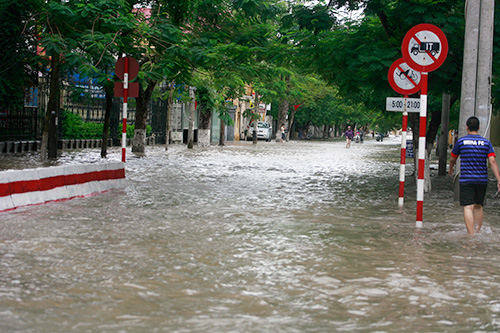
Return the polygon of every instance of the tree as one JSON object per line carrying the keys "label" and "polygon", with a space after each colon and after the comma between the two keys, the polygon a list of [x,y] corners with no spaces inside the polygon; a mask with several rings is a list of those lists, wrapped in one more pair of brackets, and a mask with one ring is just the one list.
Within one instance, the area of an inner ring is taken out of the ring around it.
{"label": "tree", "polygon": [[72,60],[78,56],[77,52],[73,53],[77,47],[77,40],[78,32],[72,28],[77,25],[78,19],[74,11],[75,7],[69,4],[53,0],[47,2],[40,15],[40,20],[35,24],[40,24],[40,42],[49,63],[50,72],[49,79],[50,84],[48,104],[44,121],[41,148],[41,158],[57,158],[57,127],[56,125],[59,111],[60,89],[60,77],[61,67],[71,66]]}
{"label": "tree", "polygon": [[131,33],[135,27],[135,19],[130,13],[130,8],[125,4],[120,1],[111,2],[106,0],[104,1],[95,1],[90,4],[80,4],[78,7],[81,12],[81,16],[86,18],[93,24],[87,27],[87,32],[82,36],[81,43],[81,49],[86,51],[82,53],[82,60],[80,65],[74,71],[79,72],[82,76],[92,78],[95,83],[104,88],[106,104],[101,149],[101,157],[105,158],[107,155],[107,150],[113,101],[114,93],[114,79],[113,74],[116,61],[123,49],[123,45],[128,44]]}
{"label": "tree", "polygon": [[37,36],[34,26],[26,24],[34,14],[40,11],[42,4],[42,0],[28,0],[21,2],[13,0],[5,0],[0,3],[0,17],[2,17],[0,24],[0,29],[2,32],[2,38],[0,42],[0,75],[0,110],[7,110],[11,107],[23,107],[23,87],[28,87],[36,85],[37,81],[37,75],[38,66],[36,66]]}
{"label": "tree", "polygon": [[151,1],[148,7],[142,7],[133,11],[136,18],[136,26],[133,32],[133,38],[124,50],[126,54],[130,55],[138,60],[140,67],[140,72],[137,80],[139,84],[139,95],[136,99],[136,113],[134,135],[132,146],[132,152],[145,153],[146,127],[149,109],[149,103],[158,84],[164,80],[171,81],[183,76],[188,77],[190,73],[187,54],[183,48],[186,41],[186,35],[182,33],[181,27],[174,24],[179,22],[183,18],[177,15],[179,7],[168,1]]}
{"label": "tree", "polygon": [[[251,85],[256,81],[256,77],[263,75],[261,70],[265,69],[267,65],[265,59],[270,52],[269,48],[275,28],[277,14],[280,9],[280,4],[274,1],[201,1],[198,5],[198,11],[196,22],[192,22],[190,43],[195,74],[191,84],[197,87],[199,94],[210,90],[213,100],[212,107],[218,107],[220,117],[227,121],[230,120],[223,102],[229,98],[234,98],[243,91],[245,84]],[[199,133],[208,131],[213,109],[200,109]],[[208,145],[210,137],[206,135],[200,137],[199,144]]]}
{"label": "tree", "polygon": [[[303,47],[308,53],[316,71],[321,72],[324,79],[339,87],[341,95],[350,100],[363,103],[367,108],[383,110],[385,97],[393,94],[387,81],[387,71],[392,62],[401,57],[401,43],[406,32],[412,27],[420,23],[423,13],[427,22],[442,28],[448,38],[449,43],[452,47],[444,65],[429,75],[429,95],[441,97],[444,92],[451,94],[452,104],[460,93],[461,68],[463,44],[463,0],[431,0],[423,2],[370,0],[359,1],[331,1],[330,5],[334,7],[344,3],[352,7],[364,6],[364,17],[361,21],[350,22],[331,31],[322,32],[316,37],[304,40]],[[441,120],[441,103],[429,103],[429,123],[427,134],[427,150],[432,146]],[[415,136],[418,131],[418,120],[411,116],[410,121]]]}
{"label": "tree", "polygon": [[[113,44],[116,38],[116,32],[110,32],[110,26],[120,29],[126,20],[127,4],[121,0],[112,0],[108,1],[98,0],[90,4],[83,0],[77,0],[69,2],[65,1],[50,0],[45,2],[38,12],[34,14],[27,23],[27,31],[36,31],[36,37],[39,37],[39,45],[44,49],[39,61],[49,70],[50,84],[49,98],[44,122],[41,149],[41,155],[42,159],[49,157],[54,159],[57,155],[57,130],[56,121],[59,110],[60,82],[61,78],[73,72],[83,72],[94,64],[100,63],[105,58],[109,63],[109,55],[105,52],[109,48],[114,48]],[[100,31],[98,27],[104,27],[104,31]],[[101,56],[95,56],[101,51]],[[106,47],[99,47],[100,43]]]}

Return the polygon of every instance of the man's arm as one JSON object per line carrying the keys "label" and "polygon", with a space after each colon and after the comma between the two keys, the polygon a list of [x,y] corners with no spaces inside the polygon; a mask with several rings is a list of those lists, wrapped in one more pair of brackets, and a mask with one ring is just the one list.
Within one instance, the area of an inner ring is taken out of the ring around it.
{"label": "man's arm", "polygon": [[[449,165],[449,172],[448,172],[450,176],[453,176],[454,174],[454,167],[456,163],[457,157],[456,157],[452,155],[451,154]],[[498,168],[497,171],[498,173]]]}
{"label": "man's arm", "polygon": [[493,173],[497,181],[497,186],[499,192],[500,190],[500,174],[497,163],[495,158],[496,157],[492,155],[488,157],[488,160]]}

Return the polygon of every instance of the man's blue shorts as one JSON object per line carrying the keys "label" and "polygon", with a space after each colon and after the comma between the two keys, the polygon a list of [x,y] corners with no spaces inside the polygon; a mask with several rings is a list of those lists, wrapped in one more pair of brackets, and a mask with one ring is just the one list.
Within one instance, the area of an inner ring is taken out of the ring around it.
{"label": "man's blue shorts", "polygon": [[476,184],[460,183],[460,206],[466,206],[476,204],[484,205],[484,199],[486,194],[487,184]]}

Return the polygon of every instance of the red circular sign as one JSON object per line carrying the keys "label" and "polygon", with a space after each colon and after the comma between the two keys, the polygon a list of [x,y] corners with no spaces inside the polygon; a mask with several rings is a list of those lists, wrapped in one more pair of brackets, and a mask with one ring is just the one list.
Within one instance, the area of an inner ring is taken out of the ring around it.
{"label": "red circular sign", "polygon": [[405,61],[413,68],[421,72],[427,72],[434,71],[442,65],[446,58],[448,51],[448,43],[445,34],[436,26],[429,24],[419,24],[408,31],[404,38],[402,45],[402,54]]}
{"label": "red circular sign", "polygon": [[132,80],[138,75],[139,69],[139,65],[136,59],[135,59],[131,57],[123,57],[119,59],[118,60],[115,65],[115,72],[118,77],[122,80],[124,79],[125,65],[125,61],[128,60],[128,80]]}
{"label": "red circular sign", "polygon": [[406,95],[411,95],[417,93],[421,88],[421,73],[415,70],[408,65],[402,57],[393,63],[390,68],[388,74],[388,79],[391,86],[395,91],[401,94]]}

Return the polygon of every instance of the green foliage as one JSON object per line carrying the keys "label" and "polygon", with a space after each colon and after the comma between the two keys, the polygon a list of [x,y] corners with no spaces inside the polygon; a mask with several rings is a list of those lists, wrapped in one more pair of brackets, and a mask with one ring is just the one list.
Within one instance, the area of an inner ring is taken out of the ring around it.
{"label": "green foliage", "polygon": [[[101,139],[103,134],[103,123],[85,122],[81,116],[65,110],[63,110],[60,114],[62,131],[61,139]],[[126,134],[128,139],[133,138],[135,127],[134,125],[127,124]],[[152,132],[152,128],[148,125],[146,129],[146,135],[151,136]],[[122,127],[119,127],[117,137],[121,138],[122,132]]]}
{"label": "green foliage", "polygon": [[252,121],[260,119],[260,117],[258,113],[254,113],[252,109],[246,109],[243,113],[243,117]]}
{"label": "green foliage", "polygon": [[2,31],[2,38],[0,42],[0,110],[4,110],[10,107],[22,106],[23,94],[23,87],[29,87],[33,85],[37,77],[36,71],[38,67],[35,61],[35,53],[37,40],[34,34],[35,30],[26,23],[35,12],[39,10],[43,2],[40,0],[26,0],[21,2],[14,0],[2,0],[0,3],[0,31]]}
{"label": "green foliage", "polygon": [[234,125],[234,121],[231,117],[228,111],[229,103],[226,104],[225,107],[219,109],[219,119],[220,119],[225,122],[226,125],[232,126]]}
{"label": "green foliage", "polygon": [[316,5],[315,7],[311,8],[303,6],[295,6],[295,10],[293,12],[293,16],[294,20],[298,23],[300,29],[306,29],[313,32],[316,36],[320,31],[329,31],[336,22],[335,16],[334,16],[332,11],[327,7],[320,5]]}
{"label": "green foliage", "polygon": [[103,124],[90,122],[84,122],[81,116],[77,115],[65,110],[63,110],[60,115],[62,128],[62,139],[98,139],[102,138],[103,128]]}
{"label": "green foliage", "polygon": [[[251,85],[261,96],[263,102],[272,103],[275,116],[278,105],[302,105],[295,114],[298,124],[312,123],[317,125],[352,122],[384,127],[398,122],[397,115],[385,112],[385,97],[395,95],[386,78],[391,63],[401,57],[401,43],[405,34],[411,27],[423,22],[435,24],[445,32],[451,48],[444,65],[429,75],[430,110],[439,110],[442,91],[459,97],[463,56],[464,14],[464,0],[330,0],[327,5],[301,1],[263,0],[157,0],[151,1],[129,0],[16,1],[5,0],[0,3],[4,36],[0,83],[0,106],[8,104],[10,99],[20,96],[20,88],[28,79],[22,68],[37,68],[54,52],[62,54],[62,73],[78,72],[104,85],[113,84],[112,72],[116,57],[126,54],[139,60],[141,68],[137,81],[145,88],[153,82],[174,81],[199,88],[199,103],[207,110],[218,112],[221,119],[229,120],[225,100],[242,96],[245,85]],[[338,21],[336,13],[340,7],[364,10],[364,18],[356,21]],[[495,20],[494,65],[500,56],[500,20]],[[500,83],[492,86],[494,109],[498,109],[500,98]],[[38,37],[47,54],[34,58],[34,47]],[[493,66],[493,83],[500,79],[499,66]],[[142,6],[152,10],[147,17],[138,8]],[[500,2],[496,1],[496,17],[500,16]],[[455,120],[458,109],[454,105],[451,117]],[[182,100],[190,99],[184,89]]]}

